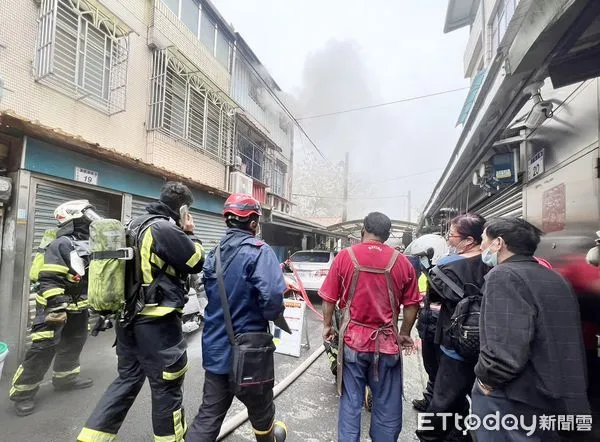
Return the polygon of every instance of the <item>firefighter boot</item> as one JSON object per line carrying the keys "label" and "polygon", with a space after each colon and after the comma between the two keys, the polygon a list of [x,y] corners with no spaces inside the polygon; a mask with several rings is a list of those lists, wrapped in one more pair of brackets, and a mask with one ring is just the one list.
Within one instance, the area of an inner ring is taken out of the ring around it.
{"label": "firefighter boot", "polygon": [[33,413],[35,408],[35,404],[33,399],[26,399],[21,401],[15,402],[14,407],[17,415],[20,416],[26,416]]}
{"label": "firefighter boot", "polygon": [[72,381],[62,383],[55,380],[53,381],[54,385],[54,389],[57,391],[63,391],[85,389],[90,387],[94,384],[92,379],[81,379],[79,377]]}
{"label": "firefighter boot", "polygon": [[287,435],[287,428],[283,422],[279,421],[275,421],[271,429],[267,432],[255,432],[257,442],[285,442]]}

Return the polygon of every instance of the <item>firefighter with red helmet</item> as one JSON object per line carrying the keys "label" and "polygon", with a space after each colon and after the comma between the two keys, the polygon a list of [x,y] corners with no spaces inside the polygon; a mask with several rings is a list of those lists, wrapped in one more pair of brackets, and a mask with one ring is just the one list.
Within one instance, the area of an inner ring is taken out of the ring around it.
{"label": "firefighter with red helmet", "polygon": [[[223,214],[228,228],[219,245],[223,272],[223,279],[235,334],[251,332],[264,332],[268,330],[268,321],[276,319],[283,311],[283,296],[286,286],[276,255],[268,245],[256,238],[259,227],[259,219],[262,214],[260,203],[249,195],[233,194],[225,202]],[[285,440],[287,431],[284,424],[274,420],[275,412],[272,384],[265,384],[257,388],[243,389],[239,394],[234,394],[229,379],[232,363],[232,348],[228,338],[217,278],[215,250],[207,255],[204,267],[204,282],[208,303],[205,309],[205,320],[202,339],[202,356],[205,375],[202,404],[197,415],[186,436],[186,442],[215,442],[226,414],[235,396],[247,407],[249,418],[255,433],[256,440],[260,442],[280,442]]]}

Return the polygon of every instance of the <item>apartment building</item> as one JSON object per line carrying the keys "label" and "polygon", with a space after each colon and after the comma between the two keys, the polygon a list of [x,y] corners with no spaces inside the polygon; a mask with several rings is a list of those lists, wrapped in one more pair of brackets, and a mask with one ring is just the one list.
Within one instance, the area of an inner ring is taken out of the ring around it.
{"label": "apartment building", "polygon": [[449,32],[469,26],[470,31],[464,56],[464,73],[472,85],[456,122],[463,128],[460,138],[420,220],[420,231],[446,231],[450,218],[466,211],[477,211],[487,218],[506,215],[524,217],[546,232],[539,254],[549,256],[583,251],[588,243],[593,244],[594,233],[600,225],[598,163],[599,159],[598,141],[600,114],[600,66],[597,61],[600,55],[600,2],[584,0],[449,0],[444,32]]}
{"label": "apartment building", "polygon": [[[13,368],[25,348],[35,304],[29,294],[28,272],[32,253],[45,229],[53,225],[52,210],[67,199],[89,199],[100,214],[125,221],[143,212],[145,205],[157,196],[164,180],[182,180],[194,191],[195,201],[191,210],[198,234],[207,248],[213,247],[226,229],[221,214],[224,200],[231,192],[246,191],[264,202],[268,221],[272,221],[270,204],[284,214],[289,207],[293,132],[290,118],[275,99],[266,107],[263,100],[254,107],[244,98],[255,91],[244,79],[244,72],[255,72],[243,66],[258,62],[252,51],[208,0],[7,0],[0,2],[0,122],[0,222],[2,251],[0,265],[0,336],[12,349],[6,370]],[[279,89],[261,65],[267,83],[261,86],[261,100]]]}

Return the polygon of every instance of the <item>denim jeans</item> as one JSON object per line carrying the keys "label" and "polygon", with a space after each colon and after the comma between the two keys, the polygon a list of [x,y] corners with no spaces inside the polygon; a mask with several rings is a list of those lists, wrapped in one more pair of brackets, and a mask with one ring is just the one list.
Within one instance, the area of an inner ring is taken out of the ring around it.
{"label": "denim jeans", "polygon": [[403,383],[401,354],[393,355],[381,354],[378,363],[378,381],[375,380],[375,354],[358,352],[345,345],[344,352],[343,387],[339,408],[338,423],[338,442],[360,442],[361,414],[365,398],[365,389],[367,385],[371,388],[373,402],[369,435],[373,442],[396,442],[402,429],[402,401]]}

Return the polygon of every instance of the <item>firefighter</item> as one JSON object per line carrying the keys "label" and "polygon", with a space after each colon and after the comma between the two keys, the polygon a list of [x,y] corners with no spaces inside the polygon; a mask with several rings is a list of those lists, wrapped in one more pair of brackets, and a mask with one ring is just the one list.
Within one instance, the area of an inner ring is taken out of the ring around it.
{"label": "firefighter", "polygon": [[59,225],[56,237],[45,249],[38,279],[39,286],[36,297],[36,314],[33,322],[31,334],[32,344],[19,368],[14,376],[9,395],[14,404],[17,415],[24,416],[33,413],[35,406],[34,397],[54,358],[52,383],[56,390],[71,390],[88,388],[93,385],[92,379],[84,379],[79,376],[80,370],[79,357],[87,338],[88,314],[86,269],[89,262],[89,224],[98,217],[87,200],[77,200],[64,203],[55,209],[54,216]]}
{"label": "firefighter", "polygon": [[130,231],[136,231],[137,243],[140,253],[140,269],[143,282],[141,290],[135,294],[139,306],[130,324],[118,321],[116,327],[118,366],[119,377],[110,385],[78,436],[78,441],[113,441],[147,377],[152,391],[152,416],[154,439],[176,442],[183,441],[187,427],[182,402],[182,388],[187,368],[187,346],[183,336],[181,318],[187,295],[185,284],[188,274],[197,274],[203,269],[204,253],[201,243],[193,234],[194,226],[193,220],[189,214],[184,219],[180,219],[181,208],[192,204],[193,196],[189,188],[180,183],[168,182],[162,187],[159,200],[146,206],[147,214],[134,219],[129,226]]}
{"label": "firefighter", "polygon": [[[233,194],[226,200],[223,213],[228,229],[220,244],[223,267],[223,278],[235,333],[268,331],[268,321],[276,319],[283,311],[283,296],[286,286],[277,258],[269,246],[256,238],[261,212],[260,203],[249,195]],[[186,438],[187,442],[215,442],[234,396],[229,383],[229,374],[232,366],[231,349],[226,329],[215,267],[215,256],[213,251],[207,257],[204,273],[205,290],[209,302],[205,310],[205,322],[202,341],[202,356],[205,375],[202,404]],[[285,440],[287,431],[283,423],[274,421],[275,409],[273,398],[273,386],[266,384],[257,388],[249,387],[236,396],[247,408],[257,442],[280,442]]]}

